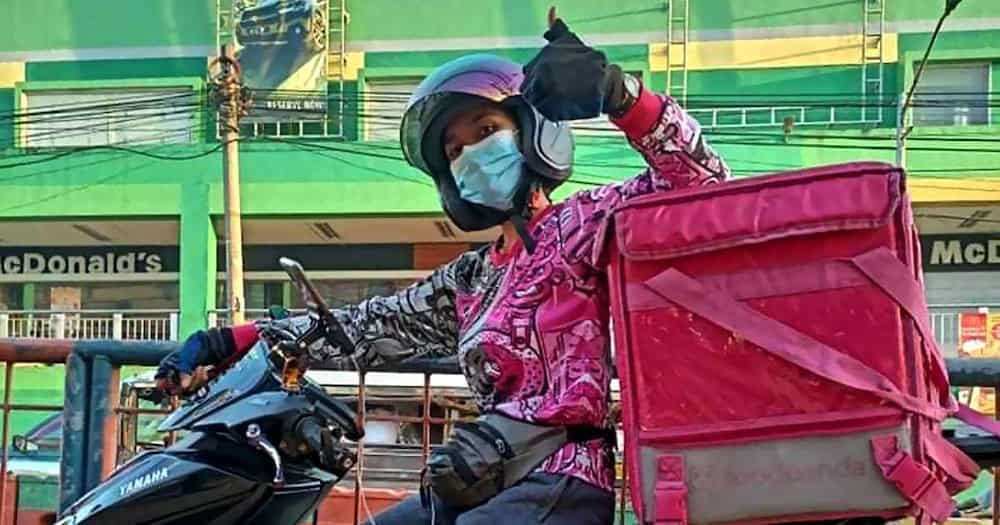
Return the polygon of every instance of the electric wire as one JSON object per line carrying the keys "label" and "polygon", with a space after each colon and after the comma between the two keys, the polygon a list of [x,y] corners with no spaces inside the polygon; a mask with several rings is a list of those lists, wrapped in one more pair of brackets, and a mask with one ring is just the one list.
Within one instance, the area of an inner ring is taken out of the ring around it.
{"label": "electric wire", "polygon": [[[142,128],[134,123],[165,117],[190,115],[197,109],[212,109],[199,90],[164,96],[117,97],[114,101],[99,103],[68,103],[36,107],[23,111],[0,115],[0,121],[6,120],[22,126],[35,125],[36,132],[27,136],[35,138],[50,137],[54,139],[86,135],[94,130],[144,132],[160,132],[196,136],[203,124],[195,112],[194,125],[189,128]],[[781,147],[883,151],[894,150],[889,137],[857,136],[833,136],[811,133],[772,133],[748,130],[708,129],[703,132],[714,146]],[[0,170],[24,167],[49,162],[80,153],[103,150],[117,151],[160,160],[190,160],[214,153],[224,147],[222,143],[197,153],[181,155],[165,155],[142,150],[139,143],[126,144],[127,140],[120,144],[71,146],[57,151],[35,148],[0,157],[1,159],[40,155],[45,157],[0,164]],[[316,153],[321,150],[348,155],[363,156],[400,162],[408,168],[403,158],[387,152],[398,152],[398,146],[358,141],[347,147],[295,138],[262,136],[256,138],[286,143]],[[936,135],[911,137],[911,141],[935,142],[938,146],[913,146],[909,150],[951,153],[996,153],[996,150],[976,147],[941,147],[940,143],[973,145],[999,143],[1000,139],[977,133],[973,136]],[[783,94],[774,95],[746,94],[725,95],[742,104],[741,99],[758,99],[772,105],[790,102],[816,102],[816,97],[827,97],[817,102],[848,105],[856,95],[840,94]],[[401,116],[398,112],[356,111],[345,109],[342,115],[368,125],[369,132],[396,129]],[[616,150],[625,151],[628,147],[616,129],[579,125],[573,127],[580,132],[597,132],[582,136],[580,142],[596,147],[610,145]],[[327,97],[335,101],[376,101],[405,103],[410,93],[370,90],[351,96]],[[404,176],[324,154],[323,156],[351,167],[423,185],[429,185],[429,181],[410,179]],[[1000,168],[980,167],[973,168],[908,170],[911,174],[950,173],[992,173]],[[644,164],[581,162],[575,164],[583,168],[644,169]],[[577,171],[574,183],[597,185],[619,181]],[[782,165],[767,169],[735,169],[736,174],[770,173],[798,167],[791,165]],[[919,93],[914,106],[950,107],[956,105],[953,100],[922,102]],[[0,179],[4,181],[31,177],[31,173]],[[982,96],[994,93],[955,92],[954,94]],[[65,122],[84,121],[84,125],[67,128]],[[61,125],[50,129],[39,127],[41,123]],[[244,144],[253,144],[254,138],[244,137]],[[824,140],[817,144],[801,142],[804,140]],[[991,107],[998,104],[989,102],[979,105]],[[100,118],[105,116],[105,121],[85,123]],[[698,100],[698,95],[691,95],[688,100]],[[977,188],[984,191],[995,191],[991,188]],[[283,90],[285,94],[303,93]],[[721,98],[720,93],[706,96]]]}

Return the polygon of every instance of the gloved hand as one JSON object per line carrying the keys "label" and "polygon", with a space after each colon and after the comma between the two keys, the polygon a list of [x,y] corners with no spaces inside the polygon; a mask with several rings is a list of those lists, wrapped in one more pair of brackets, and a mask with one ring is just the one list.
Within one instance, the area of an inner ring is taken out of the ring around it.
{"label": "gloved hand", "polygon": [[[288,311],[282,307],[272,306],[269,310],[269,319],[258,320],[253,323],[235,327],[212,328],[194,333],[184,343],[181,349],[170,354],[163,359],[155,376],[157,388],[173,395],[178,395],[193,391],[209,380],[218,368],[227,366],[242,357],[260,338],[270,345],[294,341],[304,334],[319,328],[311,316],[290,316]],[[320,361],[334,356],[349,355],[354,351],[354,346],[338,326],[337,330],[315,341],[307,348],[309,356]],[[330,340],[341,342],[337,346],[331,345]]]}
{"label": "gloved hand", "polygon": [[[280,317],[273,316],[269,320],[257,321],[257,329],[261,338],[272,344],[296,340],[303,335],[311,332],[317,335],[325,335],[318,331],[321,330],[315,319],[310,316]],[[347,356],[354,352],[354,345],[345,334],[342,326],[337,326],[323,337],[319,337],[308,346],[307,353],[314,360],[321,361],[332,358]]]}
{"label": "gloved hand", "polygon": [[155,376],[157,387],[173,395],[179,395],[196,389],[208,379],[213,369],[234,354],[237,350],[231,328],[213,328],[196,332],[187,338],[180,349],[168,355],[162,360]]}
{"label": "gloved hand", "polygon": [[523,98],[549,120],[563,121],[593,118],[603,113],[614,115],[619,114],[627,98],[624,86],[624,74],[619,66],[608,63],[605,54],[588,46],[560,19],[555,16],[555,8],[549,11],[550,28],[543,36],[549,42],[524,68],[525,78],[521,87]]}

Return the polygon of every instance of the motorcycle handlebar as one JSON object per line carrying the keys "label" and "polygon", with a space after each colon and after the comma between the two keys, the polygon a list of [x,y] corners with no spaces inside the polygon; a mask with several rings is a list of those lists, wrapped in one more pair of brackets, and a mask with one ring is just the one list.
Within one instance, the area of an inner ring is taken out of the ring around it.
{"label": "motorcycle handlebar", "polygon": [[323,453],[323,427],[317,422],[316,418],[310,416],[302,419],[296,424],[295,432],[301,439],[307,443],[312,450],[319,453]]}
{"label": "motorcycle handlebar", "polygon": [[285,257],[280,257],[279,263],[299,291],[306,304],[307,310],[314,314],[318,325],[295,341],[306,344],[299,350],[304,350],[314,342],[324,339],[331,345],[340,349],[343,355],[350,355],[354,353],[354,344],[345,332],[343,328],[334,316],[329,306],[312,282],[308,279],[302,266],[298,261]]}
{"label": "motorcycle handlebar", "polygon": [[343,477],[354,465],[357,459],[356,454],[342,447],[337,446],[336,441],[340,437],[335,437],[319,422],[319,418],[312,416],[306,416],[297,422],[294,429],[295,433],[313,452],[320,468],[335,474],[339,477]]}

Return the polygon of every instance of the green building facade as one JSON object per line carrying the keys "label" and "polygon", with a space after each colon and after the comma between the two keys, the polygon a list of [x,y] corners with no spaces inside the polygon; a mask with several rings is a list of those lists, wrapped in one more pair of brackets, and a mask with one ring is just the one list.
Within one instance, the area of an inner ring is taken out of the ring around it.
{"label": "green building facade", "polygon": [[[46,0],[0,4],[0,308],[13,317],[67,309],[175,319],[171,336],[180,337],[213,321],[213,312],[225,307],[222,163],[216,119],[207,90],[209,64],[229,36],[231,5],[213,0]],[[496,233],[463,234],[443,217],[431,182],[400,159],[395,128],[408,91],[435,66],[469,52],[490,52],[527,62],[541,45],[549,3],[532,0],[332,0],[318,5],[327,13],[327,116],[319,120],[242,125],[240,147],[247,307],[297,303],[274,262],[279,254],[300,258],[336,302],[397,289],[472,244],[489,241]],[[740,177],[850,160],[896,160],[895,131],[900,95],[910,84],[945,2],[937,0],[838,0],[809,4],[796,0],[749,2],[738,0],[575,0],[559,4],[559,13],[575,31],[653,89],[670,92],[697,116],[709,138]],[[965,0],[946,20],[917,93],[905,158],[925,252],[928,299],[940,315],[979,306],[1000,306],[1000,138],[996,103],[1000,98],[1000,14],[991,0]],[[579,123],[575,178],[560,194],[629,177],[643,162],[604,121]],[[82,115],[69,109],[100,106],[100,100],[117,100],[105,110]],[[121,104],[127,98],[162,101],[152,109]],[[942,316],[939,337],[954,342],[954,327]]]}

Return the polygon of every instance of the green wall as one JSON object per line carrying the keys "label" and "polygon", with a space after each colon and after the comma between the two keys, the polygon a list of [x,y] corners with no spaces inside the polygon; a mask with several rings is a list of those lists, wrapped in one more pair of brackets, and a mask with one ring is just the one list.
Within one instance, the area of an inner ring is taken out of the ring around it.
{"label": "green wall", "polygon": [[[527,37],[540,35],[545,26],[545,15],[552,2],[548,0],[496,0],[492,1],[446,0],[356,0],[347,2],[353,18],[348,35],[351,40],[390,40],[492,37],[496,36]],[[861,0],[822,0],[812,3],[795,0],[775,0],[764,2],[737,0],[691,0],[690,24],[693,30],[773,29],[788,26],[843,24],[861,24]],[[662,32],[666,40],[666,0],[576,0],[558,4],[559,14],[580,34],[600,34]],[[887,21],[936,20],[943,8],[943,0],[888,1]],[[952,15],[952,20],[974,20],[997,15],[995,2],[967,0]]]}
{"label": "green wall", "polygon": [[[215,46],[215,0],[13,0],[0,3],[0,51],[41,51],[70,49]],[[546,0],[346,0],[351,17],[347,37],[354,41],[497,37],[537,37],[544,29],[546,12],[552,1]],[[861,0],[825,0],[808,5],[799,0],[772,0],[764,3],[739,0],[702,0],[691,3],[691,27],[695,30],[771,29],[786,26],[845,24],[859,23],[861,15]],[[576,0],[558,5],[561,15],[583,34],[648,33],[666,31],[665,0]],[[933,20],[940,14],[944,0],[888,1],[888,21]],[[965,0],[952,16],[952,20],[975,20],[997,16],[995,1]]]}
{"label": "green wall", "polygon": [[809,3],[795,0],[780,0],[764,2],[744,2],[724,0],[704,0],[691,3],[691,22],[694,29],[771,29],[778,23],[783,26],[790,26],[814,24],[832,24],[843,23],[860,19],[860,2],[849,0],[821,0]]}
{"label": "green wall", "polygon": [[42,51],[68,49],[195,46],[215,45],[215,0],[10,0],[0,3],[0,51]]}
{"label": "green wall", "polygon": [[[940,33],[934,45],[931,58],[939,53],[951,50],[972,49],[992,49],[1000,57],[1000,41],[998,37],[1000,30],[958,31],[947,31],[948,24],[953,20],[949,17],[944,24],[945,32]],[[908,52],[917,52],[921,53],[927,48],[931,33],[908,33],[900,34],[898,42],[900,54]]]}
{"label": "green wall", "polygon": [[[127,153],[82,153],[45,163],[5,170],[0,175],[0,219],[48,217],[175,217],[190,204],[189,184],[207,187],[206,213],[218,214],[222,211],[221,159],[218,153],[195,160],[171,161],[148,159]],[[342,144],[335,147],[340,151],[308,150],[286,144],[245,144],[241,150],[242,206],[246,216],[338,215],[342,216],[435,214],[440,212],[436,192],[426,176],[399,160],[366,156],[373,151],[385,154],[387,149],[375,149],[369,144]],[[766,130],[709,133],[710,141],[726,156],[735,171],[745,174],[849,160],[873,159],[892,160],[894,153],[892,130],[878,130],[861,135],[854,131],[794,130],[787,143],[779,133]],[[1000,150],[984,151],[983,144],[953,142],[955,131],[945,127],[914,130],[910,160],[915,172],[983,167],[1000,167]],[[578,137],[576,172],[581,181],[604,182],[622,179],[643,167],[642,159],[621,140],[614,137]],[[151,149],[157,153],[175,155],[202,151],[202,147]],[[928,148],[965,149],[943,155]],[[811,146],[834,144],[833,148]]]}
{"label": "green wall", "polygon": [[216,307],[216,276],[217,240],[210,213],[211,204],[209,193],[209,185],[194,181],[186,181],[182,186],[182,197],[180,220],[180,234],[179,245],[183,247],[181,251],[180,272],[180,320],[179,333],[188,334],[207,326],[207,314]]}
{"label": "green wall", "polygon": [[[945,0],[910,0],[896,1],[886,0],[891,6],[888,13],[887,18],[894,21],[907,20],[927,19],[936,20],[943,12]],[[953,12],[947,20],[977,20],[995,18],[998,14],[996,2],[986,1],[964,0]]]}
{"label": "green wall", "polygon": [[[862,0],[819,0],[815,2],[806,2],[799,0],[773,0],[765,2],[722,0],[700,0],[691,2],[691,21],[693,29],[770,29],[783,26],[796,26],[859,23],[862,16]],[[885,0],[887,21],[936,20],[943,11],[944,0]],[[951,20],[966,19],[976,19],[996,16],[996,4],[991,2],[967,0],[951,14]]]}
{"label": "green wall", "polygon": [[[553,3],[548,0],[355,0],[348,3],[353,18],[348,35],[351,40],[391,40],[457,38],[479,38],[491,36],[533,37],[545,32],[547,11]],[[664,0],[623,0],[612,2],[605,0],[575,0],[557,4],[560,15],[578,32],[589,33],[639,32],[661,30],[666,16]]]}
{"label": "green wall", "polygon": [[145,78],[198,77],[205,76],[208,60],[204,57],[189,58],[129,59],[30,62],[25,65],[25,81],[98,80]]}
{"label": "green wall", "polygon": [[[392,145],[336,145],[351,152],[295,149],[272,143],[244,144],[243,176],[249,192],[244,201],[251,213],[285,213],[294,201],[295,213],[305,210],[344,213],[422,213],[437,209],[436,197],[421,175],[401,162],[364,156],[372,151],[399,155]],[[97,151],[0,172],[0,217],[64,214],[67,209],[84,216],[114,213],[160,216],[178,214],[182,193],[179,183],[215,184],[222,165],[217,154],[190,161],[159,161],[118,152]],[[203,46],[214,42],[214,0],[102,0],[42,0],[38,2],[8,2],[0,8],[0,51],[109,47]],[[544,26],[544,14],[551,2],[538,0],[493,0],[479,2],[471,9],[467,0],[346,0],[351,16],[348,41],[443,38],[476,38],[494,36],[530,37],[535,40],[517,40],[517,46],[532,45]],[[837,119],[858,118],[860,71],[857,66],[803,67],[691,71],[688,78],[691,108],[751,105],[773,100],[816,105],[806,116],[819,118],[837,104]],[[829,0],[805,7],[799,0],[748,2],[736,0],[704,0],[691,3],[693,29],[744,29],[858,22],[861,0]],[[206,57],[28,62],[24,73],[27,81],[90,81],[204,76]],[[346,81],[344,126],[348,141],[358,138],[364,79],[422,75],[438,64],[469,52],[493,51],[524,63],[536,52],[534,47],[516,47],[496,50],[473,46],[459,50],[367,52],[360,82]],[[560,14],[584,35],[664,32],[665,0],[578,0],[560,5]],[[713,138],[739,172],[751,173],[764,169],[798,166],[812,159],[839,158],[849,148],[837,148],[837,154],[801,152],[803,145],[754,145],[776,129],[724,131]],[[999,30],[944,32],[937,41],[934,57],[968,53],[993,53],[994,86],[1000,82]],[[643,72],[650,86],[664,90],[665,74],[649,73],[647,44],[601,45],[611,60]],[[607,165],[639,166],[639,160],[628,150],[582,139],[577,161],[605,170]],[[889,20],[928,20],[938,15],[942,0],[890,2]],[[966,0],[949,20],[949,25],[995,16],[986,1]],[[904,64],[885,65],[886,97],[893,100],[907,81]],[[925,48],[928,34],[916,33],[899,35],[899,54],[909,60]],[[13,159],[10,118],[0,122],[0,147]],[[14,90],[0,88],[0,114],[13,111]],[[156,148],[155,152],[169,155],[201,150],[201,146]],[[326,196],[313,203],[296,198],[303,190]],[[894,108],[885,108],[883,126],[893,125]],[[218,208],[218,187],[213,184],[211,207]],[[387,192],[384,188],[401,186],[413,191]],[[796,133],[819,132],[813,128],[798,127]],[[941,163],[936,158],[927,159],[932,167]],[[43,159],[45,154],[36,152],[30,159]]]}
{"label": "green wall", "polygon": [[[522,64],[530,61],[538,51],[538,48],[512,48],[498,49],[472,48],[471,49],[415,52],[370,52],[365,54],[365,78],[374,78],[390,76],[422,76],[430,72],[433,68],[446,62],[473,53],[487,53],[501,56]],[[628,71],[645,71],[649,69],[649,49],[646,44],[639,45],[613,45],[601,46],[601,51],[605,53],[609,61],[617,63]]]}

